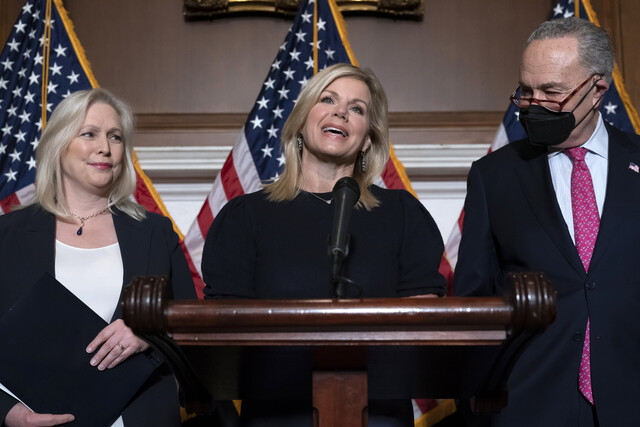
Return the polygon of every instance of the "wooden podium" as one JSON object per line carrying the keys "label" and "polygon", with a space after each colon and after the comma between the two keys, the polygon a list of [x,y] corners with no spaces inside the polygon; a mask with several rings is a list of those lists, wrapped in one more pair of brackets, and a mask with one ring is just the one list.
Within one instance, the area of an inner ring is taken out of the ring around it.
{"label": "wooden podium", "polygon": [[[317,424],[322,427],[340,425],[366,425],[367,398],[389,398],[458,397],[464,393],[458,391],[461,374],[443,374],[442,369],[425,370],[425,365],[438,366],[439,360],[457,354],[469,346],[501,346],[487,380],[480,389],[473,391],[476,412],[497,411],[507,403],[506,382],[512,366],[529,339],[546,328],[556,317],[556,291],[541,273],[513,273],[508,276],[509,289],[503,298],[472,297],[317,300],[172,300],[167,296],[168,286],[162,277],[136,277],[126,290],[123,305],[124,320],[136,334],[148,341],[153,348],[162,353],[180,384],[182,403],[188,412],[205,413],[214,411],[214,399],[244,398],[242,393],[214,367],[222,365],[226,373],[242,370],[237,361],[237,348],[261,346],[301,346],[311,348],[313,356],[312,395]],[[411,387],[403,386],[397,394],[392,387],[376,387],[368,382],[368,349],[387,346],[410,346],[426,352],[424,357],[417,357],[423,366],[413,372],[422,373]],[[235,349],[227,359],[218,356],[229,349]]]}

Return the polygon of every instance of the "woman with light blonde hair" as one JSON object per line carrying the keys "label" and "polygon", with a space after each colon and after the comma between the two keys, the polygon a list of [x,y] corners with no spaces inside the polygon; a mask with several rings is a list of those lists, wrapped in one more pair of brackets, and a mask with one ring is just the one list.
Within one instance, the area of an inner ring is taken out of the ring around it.
{"label": "woman with light blonde hair", "polygon": [[[136,175],[132,161],[133,114],[126,104],[103,88],[74,92],[57,106],[41,136],[36,155],[36,198],[31,204],[0,217],[0,317],[11,309],[32,285],[48,275],[52,276],[105,321],[106,325],[91,342],[82,343],[87,350],[58,357],[76,360],[86,358],[86,365],[101,371],[112,369],[148,351],[149,345],[134,334],[122,319],[120,301],[123,289],[135,275],[161,275],[170,278],[174,295],[182,299],[196,298],[189,269],[170,220],[160,215],[150,213],[131,199],[136,186]],[[171,427],[180,425],[178,394],[175,381],[166,365],[161,365],[140,388],[123,384],[123,391],[134,397],[112,418],[113,426],[132,426],[147,425]],[[72,421],[75,414],[42,414],[33,412],[0,383],[0,424],[10,427],[28,425],[57,425]],[[43,348],[42,357],[53,357],[50,349]],[[33,313],[35,317],[47,322],[42,313]],[[89,420],[77,420],[83,425],[94,424]],[[69,378],[80,382],[82,378]]]}
{"label": "woman with light blonde hair", "polygon": [[[371,192],[370,187],[383,171],[389,158],[389,142],[387,98],[379,80],[371,70],[358,68],[347,64],[338,64],[321,72],[307,83],[283,128],[281,142],[281,148],[286,160],[283,173],[276,182],[265,187],[272,201],[292,200],[309,183],[305,182],[303,167],[304,142],[303,131],[309,114],[330,84],[339,79],[348,79],[360,82],[359,86],[367,88],[371,99],[367,106],[366,117],[367,127],[365,133],[364,143],[358,152],[351,173],[344,176],[351,176],[358,182],[360,189],[360,205],[369,211],[380,203]],[[334,186],[325,186],[318,191],[330,191]],[[350,110],[357,113],[357,106]]]}

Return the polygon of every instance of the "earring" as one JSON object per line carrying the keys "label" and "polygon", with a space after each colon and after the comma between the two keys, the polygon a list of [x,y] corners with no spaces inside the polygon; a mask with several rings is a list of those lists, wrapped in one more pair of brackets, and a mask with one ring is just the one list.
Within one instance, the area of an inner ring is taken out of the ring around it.
{"label": "earring", "polygon": [[366,156],[365,151],[361,152],[361,170],[362,172],[366,172],[367,165]]}
{"label": "earring", "polygon": [[302,136],[300,133],[297,138],[298,148],[299,152],[302,153],[303,147],[303,141]]}

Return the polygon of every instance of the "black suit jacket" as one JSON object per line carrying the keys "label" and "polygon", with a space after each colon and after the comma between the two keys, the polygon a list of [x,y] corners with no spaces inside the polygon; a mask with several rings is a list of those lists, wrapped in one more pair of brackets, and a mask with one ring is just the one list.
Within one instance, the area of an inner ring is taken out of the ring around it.
{"label": "black suit jacket", "polygon": [[[46,272],[55,277],[55,217],[36,206],[31,206],[0,217],[0,317],[20,298],[25,290]],[[134,275],[165,275],[170,277],[174,296],[178,299],[196,299],[195,291],[188,266],[170,221],[160,215],[149,213],[143,221],[138,221],[114,208],[113,218],[124,267],[123,284],[129,284]],[[177,392],[175,382],[168,369],[164,365],[149,380],[141,391],[123,412],[124,424],[131,426],[178,426],[180,422]],[[17,402],[5,393],[0,391],[0,424],[9,410]],[[119,304],[111,321],[122,317],[122,311]]]}
{"label": "black suit jacket", "polygon": [[559,208],[553,187],[545,150],[531,146],[527,140],[517,141],[475,162],[469,173],[463,230],[455,276],[456,295],[500,295],[504,292],[502,278],[509,271],[544,272],[558,290],[557,318],[554,323],[531,343],[517,363],[509,380],[509,404],[493,421],[493,425],[504,426],[564,426],[575,396],[586,323],[590,318],[592,385],[600,426],[640,425],[640,405],[636,402],[640,392],[640,213],[640,175],[629,168],[631,162],[640,166],[640,137],[620,131],[607,125],[609,136],[608,180],[599,231],[588,273],[584,269]]}

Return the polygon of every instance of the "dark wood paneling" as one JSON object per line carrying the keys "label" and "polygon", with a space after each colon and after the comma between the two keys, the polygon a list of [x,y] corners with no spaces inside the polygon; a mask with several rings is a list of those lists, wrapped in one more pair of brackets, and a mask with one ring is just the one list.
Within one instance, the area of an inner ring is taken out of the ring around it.
{"label": "dark wood paneling", "polygon": [[621,42],[618,48],[618,56],[621,66],[627,90],[636,109],[640,108],[640,53],[638,49],[640,45],[640,33],[638,30],[638,24],[640,21],[640,3],[636,0],[620,0],[620,13],[619,17],[621,38]]}
{"label": "dark wood paneling", "polygon": [[8,4],[7,0],[0,0],[0,43],[3,43],[3,47],[7,39],[9,33],[8,28],[9,24],[8,23],[9,19],[8,12]]}
{"label": "dark wood paneling", "polygon": [[[157,115],[179,113],[182,126],[208,126],[208,121],[213,120],[213,126],[230,127],[242,122],[253,103],[272,60],[290,24],[289,20],[270,17],[239,17],[200,22],[184,22],[180,2],[175,0],[111,0],[107,2],[79,0],[64,0],[65,4],[99,83],[125,98],[141,115],[141,126],[162,127],[169,116]],[[371,17],[346,17],[346,24],[352,48],[361,65],[374,69],[387,89],[391,111],[400,112],[391,115],[392,125],[415,127],[434,126],[455,126],[462,120],[477,120],[469,111],[503,111],[507,104],[507,98],[517,79],[520,51],[530,31],[549,16],[555,1],[495,0],[490,3],[468,0],[442,1],[425,0],[425,15],[422,21],[400,21]],[[640,3],[636,0],[590,0],[602,24],[611,34],[616,50],[616,57],[633,103],[640,107],[640,33],[636,30],[640,17]],[[25,0],[0,0],[0,39],[5,40]]]}
{"label": "dark wood paneling", "polygon": [[21,9],[25,2],[16,0],[0,0],[0,44],[1,42],[3,47],[12,30],[12,27],[20,13]]}
{"label": "dark wood paneling", "polygon": [[[180,2],[175,0],[111,0],[107,2],[88,2],[84,0],[65,0],[66,5],[99,82],[129,100],[137,111],[145,113],[246,113],[252,106],[272,61],[292,21],[271,17],[238,17],[200,22],[184,22]],[[532,29],[550,14],[552,1],[494,0],[489,3],[472,0],[438,1],[426,0],[424,20],[418,22],[369,17],[346,17],[347,32],[354,54],[361,64],[372,68],[380,77],[388,93],[391,111],[497,111],[506,108],[509,95],[516,83],[520,52],[524,41]]]}
{"label": "dark wood paneling", "polygon": [[640,109],[640,54],[637,49],[640,44],[640,35],[637,25],[640,20],[640,3],[636,0],[591,0],[591,4],[602,27],[609,33],[615,50],[616,62],[620,69],[626,89],[634,106]]}

